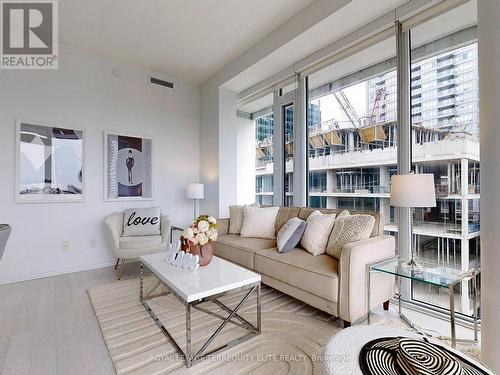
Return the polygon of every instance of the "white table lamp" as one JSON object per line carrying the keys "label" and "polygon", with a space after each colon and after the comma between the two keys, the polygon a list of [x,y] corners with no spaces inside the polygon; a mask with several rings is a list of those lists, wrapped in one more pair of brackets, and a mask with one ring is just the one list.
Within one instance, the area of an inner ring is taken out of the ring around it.
{"label": "white table lamp", "polygon": [[417,272],[421,271],[423,267],[418,261],[413,239],[413,216],[415,207],[436,207],[435,189],[434,182],[434,174],[407,174],[405,175],[393,175],[391,183],[390,205],[398,207],[407,207],[411,209],[410,216],[410,224],[411,246],[410,258],[407,264],[408,267]]}
{"label": "white table lamp", "polygon": [[200,199],[204,199],[204,185],[199,183],[191,183],[187,185],[186,194],[186,198],[194,200],[194,218],[198,217],[199,213],[199,201]]}

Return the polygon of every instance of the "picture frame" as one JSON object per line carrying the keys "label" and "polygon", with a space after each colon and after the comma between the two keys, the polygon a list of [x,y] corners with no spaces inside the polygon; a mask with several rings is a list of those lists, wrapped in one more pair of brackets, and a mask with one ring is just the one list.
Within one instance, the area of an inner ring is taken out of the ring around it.
{"label": "picture frame", "polygon": [[153,200],[153,142],[152,138],[144,135],[126,134],[120,132],[104,131],[104,201],[146,201]]}
{"label": "picture frame", "polygon": [[85,170],[85,131],[42,121],[22,119],[15,119],[16,131],[16,150],[15,203],[74,203],[85,202],[86,185]]}

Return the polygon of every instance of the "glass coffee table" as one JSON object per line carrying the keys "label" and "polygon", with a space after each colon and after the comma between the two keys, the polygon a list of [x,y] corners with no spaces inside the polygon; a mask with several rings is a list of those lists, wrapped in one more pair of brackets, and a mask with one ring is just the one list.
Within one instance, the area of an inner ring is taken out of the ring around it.
{"label": "glass coffee table", "polygon": [[[382,273],[394,275],[398,282],[398,304],[399,316],[411,327],[416,329],[415,325],[402,313],[401,302],[401,279],[407,279],[439,287],[447,291],[449,295],[449,304],[452,348],[455,348],[457,341],[466,342],[478,342],[478,318],[477,314],[478,308],[477,277],[481,270],[479,261],[471,262],[469,269],[465,271],[450,267],[444,266],[435,261],[429,260],[422,260],[424,268],[422,272],[415,272],[405,266],[406,261],[400,257],[395,257],[376,262],[368,265],[367,289],[367,308],[368,324],[370,324],[370,281],[372,273]],[[454,287],[464,281],[471,280],[472,284],[473,313],[474,335],[474,340],[457,339],[456,334],[456,315],[455,310]]]}

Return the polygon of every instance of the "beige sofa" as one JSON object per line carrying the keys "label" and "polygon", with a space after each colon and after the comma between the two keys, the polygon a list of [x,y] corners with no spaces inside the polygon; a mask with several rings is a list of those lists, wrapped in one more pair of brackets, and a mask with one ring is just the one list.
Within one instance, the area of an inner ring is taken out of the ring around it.
{"label": "beige sofa", "polygon": [[[379,213],[369,212],[351,211],[351,214],[362,213],[372,215],[375,219],[375,225],[369,239],[348,244],[343,248],[340,261],[326,254],[314,256],[299,247],[287,253],[279,253],[276,247],[276,241],[262,238],[243,238],[238,234],[229,234],[229,219],[219,219],[219,239],[214,244],[214,253],[218,256],[253,270],[261,274],[263,283],[342,319],[345,326],[365,318],[367,298],[366,292],[367,265],[376,261],[391,257],[395,254],[395,240],[393,236],[383,235],[382,221]],[[384,304],[384,309],[388,308],[388,300],[392,297],[394,280],[392,276],[374,273],[371,278],[371,288],[370,303],[372,308]],[[298,217],[304,220],[316,209],[310,208],[280,207],[275,224],[276,234],[289,218]],[[320,209],[324,213],[338,213],[342,210],[330,209]]]}

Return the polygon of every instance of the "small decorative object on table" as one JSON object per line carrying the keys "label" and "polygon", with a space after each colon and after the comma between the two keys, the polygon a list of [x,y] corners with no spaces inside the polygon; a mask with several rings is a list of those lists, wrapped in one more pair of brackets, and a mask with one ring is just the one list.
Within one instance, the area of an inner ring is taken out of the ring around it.
{"label": "small decorative object on table", "polygon": [[176,244],[171,244],[170,249],[167,253],[166,262],[174,266],[184,269],[192,271],[196,271],[199,267],[199,256],[190,254],[183,251],[179,251],[181,246],[181,242],[179,239]]}
{"label": "small decorative object on table", "polygon": [[212,260],[213,252],[213,248],[211,243],[217,240],[218,233],[217,232],[217,222],[215,218],[207,215],[199,215],[193,222],[183,233],[181,237],[181,246],[182,250],[195,256],[195,255],[199,256],[199,266],[206,266]]}

